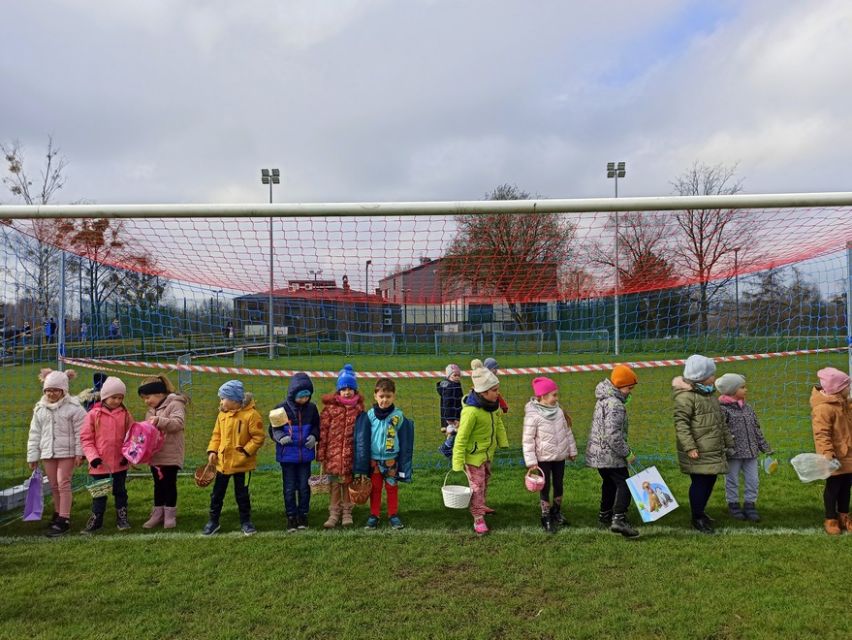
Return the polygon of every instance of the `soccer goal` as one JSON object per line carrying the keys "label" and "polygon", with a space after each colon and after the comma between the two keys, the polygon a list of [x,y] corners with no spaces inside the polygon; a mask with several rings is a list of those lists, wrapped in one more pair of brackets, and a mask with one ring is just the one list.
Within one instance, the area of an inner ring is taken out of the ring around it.
{"label": "soccer goal", "polygon": [[482,331],[473,331],[453,332],[437,331],[434,334],[435,348],[435,355],[449,354],[463,354],[478,355],[483,352],[484,344],[484,335]]}
{"label": "soccer goal", "polygon": [[561,330],[556,333],[558,354],[577,353],[610,353],[610,335],[608,329],[600,329],[598,330]]}
{"label": "soccer goal", "polygon": [[544,334],[543,330],[532,330],[502,331],[492,331],[492,351],[495,355],[499,353],[506,354],[539,354],[543,352]]}
{"label": "soccer goal", "polygon": [[352,355],[392,355],[396,353],[396,345],[395,334],[391,333],[381,333],[353,332],[347,331],[345,334],[345,352],[347,356]]}

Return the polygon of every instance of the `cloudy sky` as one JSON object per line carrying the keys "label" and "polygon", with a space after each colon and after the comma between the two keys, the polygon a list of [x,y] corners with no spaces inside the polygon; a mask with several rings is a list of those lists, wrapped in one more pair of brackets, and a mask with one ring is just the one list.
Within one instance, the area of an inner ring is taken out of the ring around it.
{"label": "cloudy sky", "polygon": [[847,190],[852,131],[852,92],[847,69],[852,56],[852,3],[844,0],[766,0],[738,1],[614,0],[606,3],[419,0],[234,1],[202,0],[46,0],[8,4],[2,23],[0,141],[19,140],[35,160],[50,133],[70,162],[63,202],[82,198],[101,203],[194,202],[263,202],[269,195],[258,179],[260,167],[279,167],[284,177],[276,201],[475,200],[502,181],[548,197],[610,196],[613,187],[603,174],[607,160],[626,160],[629,176],[619,184],[622,196],[670,194],[670,181],[695,162],[737,164],[748,193]]}

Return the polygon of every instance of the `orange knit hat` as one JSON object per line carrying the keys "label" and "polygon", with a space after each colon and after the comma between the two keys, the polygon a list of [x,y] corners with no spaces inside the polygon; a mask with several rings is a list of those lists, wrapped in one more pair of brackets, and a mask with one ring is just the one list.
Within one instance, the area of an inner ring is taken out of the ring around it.
{"label": "orange knit hat", "polygon": [[618,388],[631,385],[634,385],[638,383],[637,377],[631,368],[625,365],[618,365],[613,368],[610,376],[610,380],[614,386]]}

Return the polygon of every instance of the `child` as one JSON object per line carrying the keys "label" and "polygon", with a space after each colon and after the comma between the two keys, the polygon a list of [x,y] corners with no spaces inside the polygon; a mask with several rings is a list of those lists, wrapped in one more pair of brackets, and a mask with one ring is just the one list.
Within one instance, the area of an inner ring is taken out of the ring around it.
{"label": "child", "polygon": [[374,531],[379,523],[383,485],[387,498],[387,513],[392,529],[402,529],[404,525],[398,514],[398,482],[411,482],[413,453],[414,426],[412,421],[404,417],[403,412],[395,406],[395,384],[390,378],[379,378],[376,383],[374,391],[374,403],[371,409],[357,417],[355,428],[355,456],[354,473],[361,475],[370,475],[372,486],[370,498],[370,513],[365,528]]}
{"label": "child", "polygon": [[310,489],[308,481],[311,473],[311,462],[315,456],[315,449],[320,436],[320,420],[316,405],[310,401],[314,390],[312,382],[307,374],[299,372],[290,380],[286,400],[275,408],[284,411],[286,415],[285,423],[278,427],[273,426],[271,430],[273,440],[276,442],[276,459],[280,464],[282,471],[283,490],[288,532],[306,529],[310,502]]}
{"label": "child", "polygon": [[[131,526],[128,520],[126,481],[128,462],[123,456],[121,450],[127,433],[134,420],[130,412],[124,405],[126,386],[119,378],[110,376],[103,383],[100,394],[101,400],[86,415],[80,434],[82,450],[89,463],[89,476],[94,479],[103,479],[111,476],[116,513],[116,525],[119,530],[128,530]],[[92,511],[82,534],[92,534],[101,529],[106,508],[107,496],[93,498]]]}
{"label": "child", "polygon": [[43,387],[43,395],[34,408],[29,433],[27,449],[27,460],[31,470],[35,470],[41,460],[50,483],[54,506],[53,516],[48,526],[47,537],[59,537],[69,531],[72,500],[71,480],[74,468],[81,464],[83,455],[80,440],[80,432],[86,413],[77,398],[69,395],[69,381],[77,375],[72,369],[64,372],[43,369],[38,375]]}
{"label": "child", "polygon": [[705,509],[718,476],[728,472],[727,453],[733,451],[733,439],[718,401],[714,396],[716,365],[712,359],[696,354],[688,358],[682,375],[673,379],[672,383],[674,406],[674,418],[679,464],[682,472],[691,478],[689,497],[693,527],[702,533],[714,534],[713,521],[706,513]]}
{"label": "child", "polygon": [[209,520],[201,532],[207,536],[215,534],[220,528],[219,522],[225,496],[230,479],[234,478],[234,493],[238,507],[241,529],[244,535],[249,536],[257,532],[251,521],[251,506],[249,488],[251,473],[256,467],[257,453],[263,444],[265,437],[262,418],[255,408],[255,404],[252,394],[246,393],[242,383],[237,380],[230,380],[219,388],[220,407],[215,426],[207,448],[209,462],[217,464],[217,472],[211,494]]}
{"label": "child", "polygon": [[103,383],[108,376],[102,372],[95,372],[93,375],[93,387],[80,392],[77,397],[86,411],[89,411],[100,402],[101,399],[100,394]]}
{"label": "child", "polygon": [[462,390],[461,381],[461,370],[457,364],[448,364],[445,370],[446,377],[440,380],[436,386],[437,392],[440,397],[440,408],[441,432],[452,435],[457,429],[461,411]]}
{"label": "child", "polygon": [[852,483],[852,411],[850,404],[850,378],[843,371],[829,367],[817,371],[819,385],[813,388],[810,400],[812,411],[812,427],[816,451],[831,462],[832,475],[827,479],[823,495],[825,511],[824,529],[828,535],[838,535],[843,531],[852,534],[852,521],[849,514],[850,506],[850,487]]}
{"label": "child", "polygon": [[138,394],[147,408],[145,420],[158,428],[164,435],[162,448],[153,456],[150,463],[154,486],[154,505],[149,519],[143,524],[143,528],[150,529],[162,524],[165,529],[176,528],[177,476],[184,463],[184,434],[187,397],[177,393],[171,382],[164,374],[156,377],[145,379],[138,389]]}
{"label": "child", "polygon": [[[730,515],[735,519],[759,522],[760,517],[756,507],[759,480],[758,471],[758,456],[760,452],[771,453],[771,449],[763,434],[754,411],[745,401],[747,391],[745,378],[738,374],[728,373],[721,376],[716,382],[716,389],[720,392],[719,402],[725,415],[727,424],[734,441],[734,453],[728,459],[729,468],[725,484],[726,498]],[[739,500],[739,478],[741,471],[745,479],[744,503],[741,509]]]}
{"label": "child", "polygon": [[[492,372],[496,376],[498,372],[498,364],[495,358],[489,356],[484,362],[484,366]],[[498,398],[499,407],[504,414],[508,413],[509,407],[504,397],[500,394]]]}
{"label": "child", "polygon": [[631,495],[626,481],[629,476],[628,465],[636,460],[627,443],[628,423],[626,408],[632,390],[638,382],[637,377],[631,368],[625,365],[616,365],[608,378],[602,381],[595,388],[596,402],[586,452],[586,465],[598,471],[602,481],[599,520],[600,525],[629,538],[640,535],[627,519],[627,511],[631,502]]}
{"label": "child", "polygon": [[358,392],[357,380],[352,366],[348,364],[339,372],[336,384],[336,393],[327,395],[322,398],[324,407],[320,415],[320,436],[317,448],[317,460],[322,463],[324,473],[331,474],[329,516],[323,527],[329,529],[335,528],[340,521],[345,528],[353,524],[352,513],[353,505],[349,496],[349,487],[351,483],[354,460],[354,437],[356,420],[364,411],[363,399]]}
{"label": "child", "polygon": [[508,447],[508,440],[499,407],[499,381],[496,375],[479,360],[475,359],[471,362],[473,386],[473,391],[464,398],[459,427],[453,449],[452,465],[453,471],[465,471],[472,491],[470,511],[474,521],[474,531],[479,535],[487,534],[489,530],[485,522],[484,515],[495,512],[486,503],[488,483],[491,473],[491,461],[498,446],[502,448]]}
{"label": "child", "polygon": [[[538,377],[532,381],[533,398],[526,404],[523,428],[523,452],[525,464],[528,469],[539,467],[544,475],[545,483],[540,492],[541,524],[545,532],[555,533],[559,527],[567,524],[561,512],[563,493],[563,482],[566,459],[574,460],[577,455],[577,446],[571,427],[570,419],[558,404],[558,387],[554,381],[548,378]],[[553,488],[553,502],[550,501],[550,488],[552,482]]]}

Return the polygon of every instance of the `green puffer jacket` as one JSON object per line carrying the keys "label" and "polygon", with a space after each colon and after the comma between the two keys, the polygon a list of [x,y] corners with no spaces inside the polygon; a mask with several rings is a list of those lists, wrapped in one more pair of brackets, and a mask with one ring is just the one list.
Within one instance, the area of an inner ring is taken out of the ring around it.
{"label": "green puffer jacket", "polygon": [[475,393],[471,392],[464,400],[459,427],[453,447],[452,466],[453,471],[463,471],[465,464],[479,467],[485,462],[490,462],[493,458],[497,448],[507,448],[509,444],[505,428],[500,410],[488,411],[482,408]]}
{"label": "green puffer jacket", "polygon": [[[684,474],[722,474],[728,471],[727,456],[733,452],[734,441],[726,422],[725,416],[715,395],[698,390],[694,385],[680,377],[676,377],[672,382],[672,392],[674,403],[674,417],[679,465]],[[687,452],[696,449],[700,456],[695,460],[688,457]]]}

